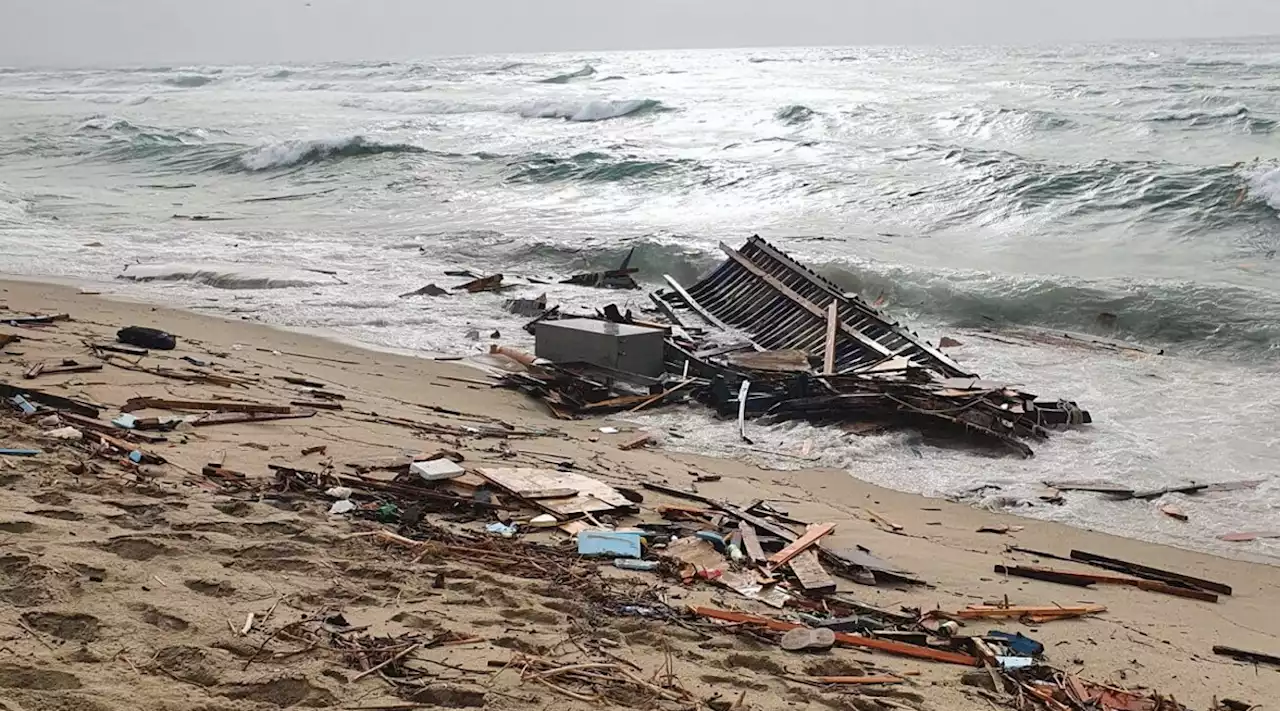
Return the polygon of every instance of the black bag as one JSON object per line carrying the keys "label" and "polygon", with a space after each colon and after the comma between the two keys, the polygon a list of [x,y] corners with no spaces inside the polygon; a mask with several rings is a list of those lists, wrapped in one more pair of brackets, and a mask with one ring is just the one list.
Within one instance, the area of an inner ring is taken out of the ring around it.
{"label": "black bag", "polygon": [[130,326],[118,331],[117,338],[119,342],[144,348],[159,350],[172,350],[176,348],[176,337],[165,332],[152,328],[136,326]]}

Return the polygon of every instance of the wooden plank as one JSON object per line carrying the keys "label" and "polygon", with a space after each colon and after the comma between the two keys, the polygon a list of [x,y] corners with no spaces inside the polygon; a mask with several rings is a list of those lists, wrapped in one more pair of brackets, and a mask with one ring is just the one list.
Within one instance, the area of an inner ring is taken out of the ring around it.
{"label": "wooden plank", "polygon": [[[720,247],[728,256],[788,299],[820,319],[826,318],[826,312],[820,307],[812,303],[749,260],[726,244],[721,243]],[[881,356],[887,357],[895,355],[889,348],[860,332],[842,323],[837,324],[840,331],[862,343]]]}
{"label": "wooden plank", "polygon": [[1232,595],[1232,588],[1226,584],[1142,565],[1078,550],[1071,550],[1070,557],[1074,560],[1087,563],[1094,566],[1131,574],[1143,578],[1169,583],[1180,583],[1229,596]]}
{"label": "wooden plank", "polygon": [[1122,585],[1164,594],[1209,602],[1217,602],[1219,598],[1216,594],[1196,589],[1171,585],[1164,582],[1090,573],[1081,573],[1034,567],[997,565],[994,572],[1080,587],[1096,584]]}
{"label": "wooden plank", "polygon": [[43,363],[38,363],[29,370],[23,377],[30,379],[40,376],[47,375],[66,374],[101,371],[105,367],[101,364],[50,365]]}
{"label": "wooden plank", "polygon": [[1045,606],[995,606],[977,605],[945,615],[961,619],[1015,619],[1023,617],[1033,617],[1056,618],[1076,617],[1105,612],[1108,608],[1098,605],[1071,607]]}
{"label": "wooden plank", "polygon": [[741,368],[753,370],[775,372],[810,372],[811,368],[807,354],[804,350],[792,349],[787,350],[755,351],[747,351],[729,354],[725,357],[729,364]]}
{"label": "wooden plank", "polygon": [[230,412],[289,414],[293,411],[290,406],[264,404],[247,402],[182,400],[146,397],[138,397],[129,399],[121,409],[124,412],[132,412],[142,409],[166,409],[199,410]]}
{"label": "wooden plank", "polygon": [[633,438],[618,445],[618,449],[624,451],[631,451],[651,444],[654,440],[652,434],[644,433]]}
{"label": "wooden plank", "polygon": [[835,523],[823,523],[821,524],[811,524],[805,533],[782,550],[772,556],[768,560],[769,565],[776,568],[782,566],[801,553],[817,543],[821,538],[831,533],[835,527]]}
{"label": "wooden plank", "polygon": [[843,685],[848,684],[858,685],[881,684],[893,684],[904,683],[903,679],[890,676],[821,676],[810,678],[816,682],[826,684],[839,684]]}
{"label": "wooden plank", "polygon": [[572,497],[557,499],[532,500],[538,507],[559,517],[567,518],[586,513],[600,512],[632,507],[632,503],[609,485],[578,473],[534,468],[482,468],[476,470],[478,474],[505,491],[518,496],[520,491],[563,489],[572,489],[577,493]]}
{"label": "wooden plank", "polygon": [[738,527],[742,540],[743,550],[751,562],[758,565],[766,561],[767,557],[763,550],[754,526],[745,521],[739,521]]}
{"label": "wooden plank", "polygon": [[200,427],[218,425],[262,422],[289,419],[297,419],[313,417],[317,414],[315,410],[295,410],[285,414],[269,413],[218,412],[210,413],[190,422],[193,427]]}
{"label": "wooden plank", "polygon": [[[725,331],[732,331],[733,329],[718,319],[697,302],[675,279],[669,275],[664,275],[664,279],[677,295],[700,317],[707,323],[717,327]],[[759,346],[752,343],[756,350],[766,350]]]}
{"label": "wooden plank", "polygon": [[827,592],[836,590],[836,583],[829,573],[822,567],[816,551],[811,549],[802,552],[794,557],[788,564],[803,589],[809,592]]}
{"label": "wooden plank", "polygon": [[823,373],[828,375],[835,374],[835,362],[837,327],[839,321],[838,310],[838,301],[833,300],[829,306],[827,314],[827,327],[824,351],[824,364]]}
{"label": "wooden plank", "polygon": [[[836,642],[841,645],[871,649],[899,655],[967,666],[979,666],[979,659],[968,655],[887,640],[869,638],[847,633],[836,633]],[[750,614],[704,607],[691,607],[692,612],[700,616],[740,624],[756,624],[764,626],[772,630],[785,632],[803,625]]]}

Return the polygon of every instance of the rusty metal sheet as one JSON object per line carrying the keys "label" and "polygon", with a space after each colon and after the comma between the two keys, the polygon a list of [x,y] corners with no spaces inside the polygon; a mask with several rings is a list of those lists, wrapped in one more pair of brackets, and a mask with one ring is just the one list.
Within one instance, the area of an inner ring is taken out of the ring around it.
{"label": "rusty metal sheet", "polygon": [[479,474],[501,488],[519,497],[525,492],[531,493],[557,489],[572,489],[577,492],[576,496],[557,499],[544,499],[535,501],[537,505],[551,513],[566,516],[610,510],[632,506],[631,502],[615,489],[597,480],[577,473],[535,468],[483,468],[477,470]]}

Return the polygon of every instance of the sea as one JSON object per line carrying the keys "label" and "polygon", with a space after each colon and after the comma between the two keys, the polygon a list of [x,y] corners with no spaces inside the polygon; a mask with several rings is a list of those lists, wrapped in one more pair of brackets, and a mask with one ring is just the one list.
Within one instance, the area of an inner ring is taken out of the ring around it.
{"label": "sea", "polygon": [[[941,446],[908,432],[868,437],[804,425],[749,425],[752,447],[740,442],[735,427],[694,408],[637,416],[672,448],[750,459],[781,467],[833,466],[876,484],[1147,540],[1243,558],[1280,562],[1280,539],[1225,543],[1222,534],[1280,528],[1280,39],[1005,48],[871,47],[670,51],[455,57],[406,62],[47,69],[0,67],[0,273],[76,281],[116,295],[326,334],[371,346],[430,355],[480,353],[494,342],[528,346],[522,319],[503,310],[504,299],[542,295],[569,311],[614,302],[637,311],[648,304],[647,294],[532,283],[617,266],[629,252],[647,291],[667,274],[687,284],[723,258],[719,243],[735,246],[757,233],[934,341],[946,335],[962,343],[948,352],[973,370],[1047,397],[1073,399],[1092,412],[1094,424],[1037,443],[1030,461]],[[1105,480],[1143,489],[1197,482],[1261,481],[1255,489],[1127,501],[1070,491],[1061,505],[1041,501],[1045,480]],[[1141,342],[1164,355],[1062,347],[1000,336],[1025,326]],[[455,270],[502,274],[518,286],[507,293],[399,298],[425,285],[456,286]],[[1161,514],[1168,503],[1184,511],[1187,522]]]}

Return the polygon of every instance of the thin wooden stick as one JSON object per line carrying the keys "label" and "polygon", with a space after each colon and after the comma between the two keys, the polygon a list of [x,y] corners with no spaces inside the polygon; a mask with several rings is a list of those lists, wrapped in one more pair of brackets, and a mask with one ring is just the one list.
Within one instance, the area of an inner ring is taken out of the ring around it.
{"label": "thin wooden stick", "polygon": [[350,680],[349,684],[353,684],[363,678],[378,671],[387,666],[401,659],[410,653],[421,647],[422,643],[415,643],[387,660],[357,675]]}

